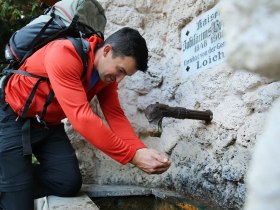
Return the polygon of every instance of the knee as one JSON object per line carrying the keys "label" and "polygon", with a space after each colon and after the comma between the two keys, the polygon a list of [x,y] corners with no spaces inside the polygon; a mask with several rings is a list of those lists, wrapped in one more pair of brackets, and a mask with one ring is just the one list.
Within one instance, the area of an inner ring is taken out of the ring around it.
{"label": "knee", "polygon": [[77,175],[71,174],[69,174],[67,178],[63,177],[62,178],[59,182],[59,180],[57,180],[55,189],[56,193],[57,196],[68,197],[74,196],[77,195],[81,188],[82,184],[82,178],[80,174],[75,174]]}
{"label": "knee", "polygon": [[80,190],[82,185],[82,181],[81,177],[75,177],[77,178],[72,178],[70,183],[65,184],[64,189],[64,196],[73,196],[77,195]]}

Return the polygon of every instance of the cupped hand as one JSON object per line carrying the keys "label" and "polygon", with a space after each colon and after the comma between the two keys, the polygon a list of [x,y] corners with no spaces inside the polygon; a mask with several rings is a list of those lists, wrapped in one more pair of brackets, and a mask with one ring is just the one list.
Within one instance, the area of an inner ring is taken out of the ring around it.
{"label": "cupped hand", "polygon": [[161,152],[154,149],[144,148],[136,151],[136,153],[130,162],[131,163],[138,167],[140,169],[149,174],[160,174],[164,172],[170,167],[171,163],[171,162],[168,157],[168,156]]}

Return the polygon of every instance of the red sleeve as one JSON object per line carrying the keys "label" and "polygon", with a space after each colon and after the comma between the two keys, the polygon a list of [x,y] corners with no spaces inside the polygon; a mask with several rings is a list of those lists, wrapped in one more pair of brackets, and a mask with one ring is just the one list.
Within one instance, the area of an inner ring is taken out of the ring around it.
{"label": "red sleeve", "polygon": [[121,107],[119,100],[117,91],[118,87],[118,83],[113,83],[104,88],[101,92],[98,93],[98,100],[100,104],[103,113],[110,127],[114,133],[115,133],[121,138],[135,149],[135,150],[146,147],[142,142],[136,135],[129,121],[125,115]]}
{"label": "red sleeve", "polygon": [[125,164],[130,161],[136,152],[135,148],[131,146],[119,137],[109,128],[101,120],[90,108],[84,88],[80,79],[83,67],[82,66],[82,62],[70,41],[66,40],[67,41],[58,41],[54,44],[48,47],[44,58],[45,67],[47,72],[56,97],[65,114],[75,130],[79,132],[89,142],[109,156],[119,162]]}

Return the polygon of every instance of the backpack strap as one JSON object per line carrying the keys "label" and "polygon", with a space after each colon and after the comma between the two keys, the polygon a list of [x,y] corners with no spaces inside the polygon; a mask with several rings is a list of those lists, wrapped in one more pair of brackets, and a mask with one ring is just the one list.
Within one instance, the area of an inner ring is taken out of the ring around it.
{"label": "backpack strap", "polygon": [[[45,32],[49,26],[53,21],[55,19],[54,8],[53,8],[51,13],[50,14],[51,18],[48,21],[37,34],[32,41],[30,48],[32,49],[33,48],[37,45],[38,45],[39,41],[40,41],[42,36]],[[25,60],[24,58],[23,60]]]}
{"label": "backpack strap", "polygon": [[42,46],[42,43],[39,43],[41,39],[42,36],[45,32],[49,26],[53,21],[55,18],[54,9],[51,13],[51,18],[49,20],[42,28],[37,34],[32,41],[30,46],[30,50],[26,52],[22,59],[18,62],[16,68],[20,67],[28,57],[29,57],[40,47],[38,46]]}
{"label": "backpack strap", "polygon": [[[67,28],[65,25],[60,19],[59,17],[54,14],[52,11],[50,20],[47,22],[41,30],[32,41],[32,43],[29,51],[27,51],[22,59],[17,63],[15,67],[17,68],[21,66],[28,57],[29,57],[36,51],[50,42],[56,39],[63,37],[65,37],[65,34],[71,33],[73,29],[77,23],[77,17],[72,19],[74,20],[72,22]],[[41,38],[42,34],[45,32],[48,27],[53,21],[59,22],[59,23],[62,27],[62,29],[56,33],[55,33],[42,41]]]}
{"label": "backpack strap", "polygon": [[38,86],[40,82],[46,80],[44,79],[46,78],[42,77],[38,79],[33,88],[24,106],[23,111],[21,116],[22,118],[26,118],[28,110],[35,95],[36,91],[38,88]]}
{"label": "backpack strap", "polygon": [[46,114],[48,105],[52,102],[53,99],[55,94],[54,93],[53,89],[51,89],[49,93],[43,106],[43,110],[41,116],[37,115],[36,114],[36,119],[38,123],[43,124],[45,128],[48,128],[47,124],[44,120],[44,118]]}
{"label": "backpack strap", "polygon": [[25,120],[22,127],[22,138],[23,154],[25,156],[27,156],[32,154],[31,139],[31,120],[29,119],[25,119]]}
{"label": "backpack strap", "polygon": [[79,38],[67,37],[72,43],[74,45],[75,49],[79,55],[83,63],[83,71],[81,76],[81,80],[84,76],[86,76],[88,65],[88,54],[90,50],[90,46],[88,42],[84,39],[83,38]]}
{"label": "backpack strap", "polygon": [[48,80],[48,78],[43,77],[32,74],[22,70],[9,69],[11,68],[7,67],[2,71],[1,75],[0,84],[0,103],[4,103],[5,101],[5,87],[9,79],[14,73],[35,78],[39,79],[42,78],[44,80]]}
{"label": "backpack strap", "polygon": [[[31,77],[35,78],[39,78],[37,79],[41,78],[43,78],[42,77],[42,76],[35,75],[22,70],[9,69],[7,68],[5,69],[4,69],[2,73],[4,74],[2,75],[6,75],[9,76],[11,74],[18,74]],[[43,77],[45,80],[46,79],[48,78]]]}

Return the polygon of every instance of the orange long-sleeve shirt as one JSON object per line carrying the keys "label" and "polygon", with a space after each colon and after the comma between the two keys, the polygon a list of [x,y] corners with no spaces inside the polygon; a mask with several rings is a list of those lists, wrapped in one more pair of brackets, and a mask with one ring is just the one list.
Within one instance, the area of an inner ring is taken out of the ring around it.
{"label": "orange long-sleeve shirt", "polygon": [[[28,111],[27,117],[35,117],[36,114],[40,115],[47,96],[51,88],[54,90],[55,96],[52,102],[47,109],[47,113],[44,120],[51,124],[58,124],[63,118],[67,117],[75,130],[79,132],[83,137],[93,145],[120,163],[125,164],[131,160],[137,149],[146,147],[135,134],[132,127],[124,113],[120,105],[117,92],[118,86],[117,82],[107,85],[99,79],[93,88],[89,89],[90,79],[92,74],[94,61],[94,50],[97,44],[101,44],[104,42],[95,36],[88,39],[91,49],[88,58],[88,69],[86,77],[81,82],[81,77],[83,69],[83,64],[80,57],[72,44],[69,40],[56,40],[48,44],[39,50],[26,60],[20,69],[31,73],[49,78],[50,84],[43,82],[40,83],[33,100]],[[5,89],[6,95],[6,100],[15,112],[21,115],[26,101],[37,79],[17,74],[14,74],[10,79]],[[102,121],[90,108],[89,102],[96,94],[109,127],[105,125]]]}

